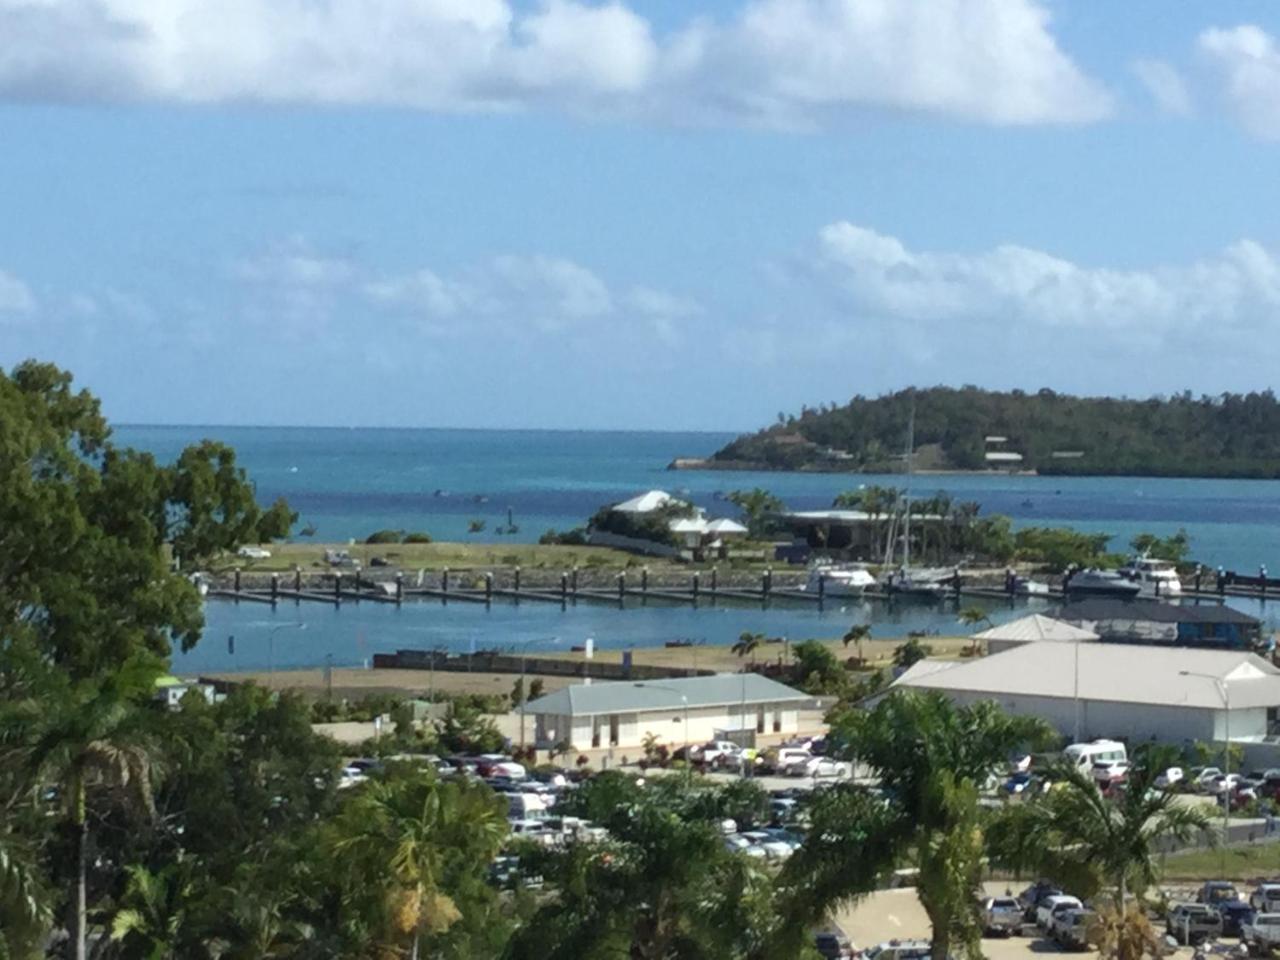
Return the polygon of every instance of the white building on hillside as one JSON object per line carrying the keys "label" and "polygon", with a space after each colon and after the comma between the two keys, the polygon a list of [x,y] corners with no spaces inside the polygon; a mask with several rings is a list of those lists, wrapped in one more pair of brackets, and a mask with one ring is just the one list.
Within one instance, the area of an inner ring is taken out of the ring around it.
{"label": "white building on hillside", "polygon": [[1081,739],[1104,737],[1142,741],[1153,740],[1177,744],[1195,740],[1223,740],[1227,735],[1227,699],[1230,703],[1230,740],[1260,743],[1275,727],[1280,714],[1280,670],[1253,653],[1125,644],[1051,643],[1022,643],[1001,653],[971,661],[922,660],[905,672],[890,689],[935,690],[964,705],[991,699],[1012,714],[1038,716],[1066,735],[1074,736],[1078,716]]}
{"label": "white building on hillside", "polygon": [[570,686],[528,703],[525,712],[536,716],[535,745],[543,750],[567,742],[577,751],[608,749],[639,752],[647,734],[656,734],[659,743],[674,748],[729,736],[756,742],[779,740],[798,732],[798,711],[811,697],[757,673],[743,673],[643,681],[600,682]]}

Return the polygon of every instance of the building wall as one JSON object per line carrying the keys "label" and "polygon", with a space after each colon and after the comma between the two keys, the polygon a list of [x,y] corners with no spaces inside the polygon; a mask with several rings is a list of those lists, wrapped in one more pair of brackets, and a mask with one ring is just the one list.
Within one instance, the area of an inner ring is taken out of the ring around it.
{"label": "building wall", "polygon": [[[727,707],[689,709],[687,730],[682,706],[671,710],[616,714],[616,742],[610,715],[571,718],[562,716],[540,715],[535,734],[537,746],[547,749],[566,737],[579,750],[608,748],[640,750],[647,734],[656,733],[659,742],[674,750],[688,743],[699,744],[715,738],[719,731],[743,729],[744,719],[740,705]],[[798,733],[798,709],[793,705],[756,705],[748,703],[746,707],[745,726],[763,736],[786,736]]]}
{"label": "building wall", "polygon": [[[1225,710],[1201,708],[1157,706],[1081,700],[1080,705],[1080,736],[1086,740],[1104,737],[1125,739],[1131,742],[1153,740],[1175,744],[1196,740],[1211,741],[1225,737]],[[965,691],[947,691],[955,703],[967,704],[994,699],[1005,710],[1014,714],[1040,717],[1066,736],[1073,736],[1076,716],[1074,700],[1069,699],[1015,695],[996,696]],[[1231,739],[1255,739],[1265,735],[1267,726],[1266,709],[1232,709],[1230,727]]]}

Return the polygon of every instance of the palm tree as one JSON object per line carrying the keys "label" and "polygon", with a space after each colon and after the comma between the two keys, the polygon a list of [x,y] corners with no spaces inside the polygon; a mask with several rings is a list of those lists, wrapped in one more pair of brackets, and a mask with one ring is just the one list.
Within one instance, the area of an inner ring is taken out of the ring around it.
{"label": "palm tree", "polygon": [[982,930],[975,907],[984,851],[977,788],[1014,748],[1042,742],[1050,735],[1046,725],[1034,718],[1008,716],[991,701],[956,707],[943,695],[902,692],[889,695],[871,711],[847,710],[833,718],[832,733],[838,741],[849,744],[847,754],[876,770],[898,816],[897,842],[900,855],[914,849],[922,875],[916,892],[932,923],[932,957],[943,960],[949,956],[956,940],[966,953],[975,954]]}
{"label": "palm tree", "polygon": [[731,652],[741,658],[751,656],[753,667],[755,663],[755,653],[765,638],[762,633],[754,633],[745,630],[731,648]]}
{"label": "palm tree", "polygon": [[106,789],[118,791],[134,810],[155,816],[151,784],[153,750],[140,704],[151,695],[158,672],[153,661],[135,657],[97,683],[86,679],[63,688],[55,709],[46,704],[25,705],[36,710],[34,726],[38,734],[32,739],[32,779],[37,785],[56,781],[70,822],[75,846],[75,887],[71,899],[71,930],[75,960],[85,960],[87,940],[87,878],[90,841],[89,804],[91,790]]}
{"label": "palm tree", "polygon": [[1118,906],[1126,903],[1131,894],[1140,898],[1158,880],[1157,851],[1166,840],[1184,842],[1207,833],[1211,824],[1208,815],[1198,807],[1181,804],[1173,793],[1155,789],[1155,780],[1163,770],[1178,763],[1178,750],[1168,746],[1143,745],[1136,748],[1124,791],[1115,798],[1105,796],[1088,772],[1066,764],[1053,773],[1062,784],[1012,817],[1007,832],[1010,844],[1023,852],[1021,857],[1005,857],[1006,861],[1022,859],[1020,866],[1037,868],[1051,878],[1070,878],[1086,895],[1108,886]]}
{"label": "palm tree", "polygon": [[186,861],[178,861],[155,874],[141,865],[126,866],[126,886],[110,925],[110,938],[120,944],[120,956],[126,960],[164,960],[182,955],[182,943],[186,928],[189,904],[192,900],[194,885]]}
{"label": "palm tree", "polygon": [[975,626],[984,622],[990,625],[990,620],[986,611],[979,607],[975,606],[970,606],[959,611],[958,618],[959,622],[967,626]]}
{"label": "palm tree", "polygon": [[6,829],[0,832],[0,957],[34,955],[38,939],[50,920],[51,914],[46,894],[40,883],[32,854],[27,843],[13,832]]}
{"label": "palm tree", "polygon": [[857,642],[858,658],[861,665],[866,663],[863,651],[863,642],[871,636],[871,628],[869,624],[853,624],[842,637],[842,643],[846,649],[851,642]]}
{"label": "palm tree", "polygon": [[[419,773],[368,782],[340,813],[335,821],[333,849],[348,879],[360,887],[351,891],[350,902],[368,904],[375,919],[374,928],[386,950],[403,949],[416,959],[422,937],[442,934],[463,916],[456,898],[462,893],[480,887],[484,870],[501,848],[508,831],[501,803],[485,785],[461,781],[441,781],[428,774]],[[369,888],[368,877],[379,877],[382,883]]]}
{"label": "palm tree", "polygon": [[749,491],[735,490],[726,494],[725,499],[739,507],[749,528],[749,536],[756,537],[763,532],[764,524],[769,514],[781,511],[785,505],[782,500],[764,489],[757,487]]}

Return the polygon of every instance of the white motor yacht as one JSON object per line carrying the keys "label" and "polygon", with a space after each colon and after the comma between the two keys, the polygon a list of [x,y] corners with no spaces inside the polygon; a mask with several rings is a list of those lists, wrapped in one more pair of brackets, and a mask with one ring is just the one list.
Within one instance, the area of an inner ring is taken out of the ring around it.
{"label": "white motor yacht", "polygon": [[1069,600],[1084,596],[1104,596],[1128,599],[1137,597],[1141,588],[1138,584],[1116,572],[1089,568],[1070,574],[1064,585]]}
{"label": "white motor yacht", "polygon": [[1182,593],[1182,586],[1175,565],[1169,561],[1143,556],[1133,558],[1118,571],[1120,575],[1139,585],[1139,596],[1148,597],[1179,597]]}
{"label": "white motor yacht", "polygon": [[804,590],[832,597],[861,597],[867,589],[876,587],[876,580],[863,564],[841,564],[819,563],[810,567]]}

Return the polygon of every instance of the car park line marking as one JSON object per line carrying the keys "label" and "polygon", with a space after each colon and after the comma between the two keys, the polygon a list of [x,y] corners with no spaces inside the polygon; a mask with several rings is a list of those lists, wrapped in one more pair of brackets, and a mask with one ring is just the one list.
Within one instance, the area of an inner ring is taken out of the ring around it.
{"label": "car park line marking", "polygon": [[895,926],[899,927],[903,926],[901,922],[896,916],[892,914],[888,914],[887,919],[892,922]]}

